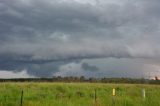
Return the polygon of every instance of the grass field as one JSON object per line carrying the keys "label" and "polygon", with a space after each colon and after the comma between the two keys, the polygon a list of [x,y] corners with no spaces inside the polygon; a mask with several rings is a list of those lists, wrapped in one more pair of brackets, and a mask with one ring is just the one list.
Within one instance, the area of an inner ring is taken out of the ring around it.
{"label": "grass field", "polygon": [[[0,106],[21,106],[21,93],[23,89],[23,98],[22,105],[25,106],[113,106],[115,100],[115,106],[160,106],[160,85],[154,85],[124,84],[111,84],[89,83],[30,83],[32,82],[25,83],[15,83],[12,82],[8,83],[0,83]],[[146,93],[146,97],[145,100],[142,96],[142,89],[145,89]],[[116,97],[115,95],[113,99],[112,93],[112,89],[115,88],[116,90]],[[96,95],[97,97],[95,101],[95,88],[96,90]]]}

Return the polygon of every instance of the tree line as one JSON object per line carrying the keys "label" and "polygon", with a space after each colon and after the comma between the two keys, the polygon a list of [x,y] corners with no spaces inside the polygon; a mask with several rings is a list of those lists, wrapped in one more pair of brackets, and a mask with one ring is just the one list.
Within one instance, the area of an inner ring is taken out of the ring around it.
{"label": "tree line", "polygon": [[123,83],[138,84],[160,84],[160,79],[159,81],[157,77],[154,79],[146,79],[142,78],[138,79],[130,78],[93,78],[95,77],[87,78],[83,76],[78,77],[68,76],[70,77],[55,76],[51,78],[23,78],[7,79],[0,79],[0,82],[64,82],[68,83],[73,82],[83,82],[98,83]]}

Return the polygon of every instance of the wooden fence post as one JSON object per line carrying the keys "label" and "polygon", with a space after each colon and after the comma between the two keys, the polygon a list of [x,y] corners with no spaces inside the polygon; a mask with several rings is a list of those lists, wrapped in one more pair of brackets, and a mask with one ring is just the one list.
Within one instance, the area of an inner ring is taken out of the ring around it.
{"label": "wooden fence post", "polygon": [[97,90],[95,89],[94,98],[96,103],[97,99]]}
{"label": "wooden fence post", "polygon": [[22,89],[21,96],[21,102],[20,106],[23,106],[23,91]]}

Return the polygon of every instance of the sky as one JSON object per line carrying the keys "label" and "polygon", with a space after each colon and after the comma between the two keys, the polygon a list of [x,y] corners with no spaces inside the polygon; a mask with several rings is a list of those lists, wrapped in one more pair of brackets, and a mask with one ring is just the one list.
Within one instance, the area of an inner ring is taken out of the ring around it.
{"label": "sky", "polygon": [[160,76],[160,4],[160,0],[0,0],[0,78],[19,78],[42,77],[65,76],[74,76],[97,77],[117,77],[146,78],[150,78],[156,76]]}

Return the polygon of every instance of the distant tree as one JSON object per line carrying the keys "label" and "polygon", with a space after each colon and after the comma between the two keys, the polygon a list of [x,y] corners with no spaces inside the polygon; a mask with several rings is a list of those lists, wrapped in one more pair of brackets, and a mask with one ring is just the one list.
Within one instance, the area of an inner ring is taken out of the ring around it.
{"label": "distant tree", "polygon": [[155,80],[158,81],[159,80],[157,76],[155,76]]}
{"label": "distant tree", "polygon": [[83,76],[81,76],[80,79],[80,81],[85,81],[85,77]]}
{"label": "distant tree", "polygon": [[57,76],[57,80],[60,81],[62,80],[62,77],[61,76]]}

